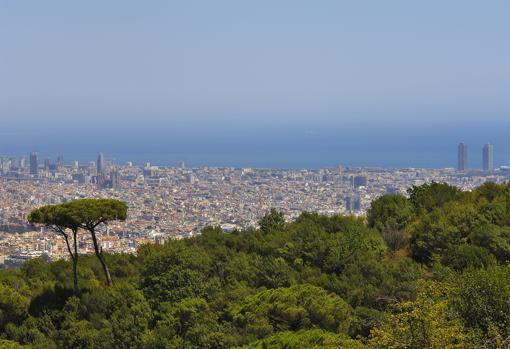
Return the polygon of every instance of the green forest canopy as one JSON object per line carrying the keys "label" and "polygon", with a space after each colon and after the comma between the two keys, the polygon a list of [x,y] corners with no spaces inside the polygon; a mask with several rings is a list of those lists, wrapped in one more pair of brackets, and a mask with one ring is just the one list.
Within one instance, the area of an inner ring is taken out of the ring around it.
{"label": "green forest canopy", "polygon": [[273,210],[261,220],[261,229],[248,229],[227,234],[217,227],[207,227],[195,238],[169,241],[163,245],[146,245],[139,248],[137,255],[104,254],[114,283],[107,287],[101,263],[92,256],[81,256],[78,267],[79,281],[77,292],[73,290],[73,276],[70,262],[63,260],[51,263],[35,258],[19,268],[0,271],[0,348],[352,348],[503,348],[510,339],[510,184],[487,183],[468,193],[443,183],[430,183],[409,189],[409,196],[385,195],[373,201],[366,219],[347,216],[328,217],[304,212],[294,222],[285,223],[280,213]]}

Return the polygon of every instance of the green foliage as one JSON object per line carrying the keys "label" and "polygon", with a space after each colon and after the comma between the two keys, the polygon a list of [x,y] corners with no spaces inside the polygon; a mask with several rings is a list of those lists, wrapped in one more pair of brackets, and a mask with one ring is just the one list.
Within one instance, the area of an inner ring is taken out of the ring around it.
{"label": "green foliage", "polygon": [[507,338],[510,334],[510,268],[507,266],[499,266],[486,269],[468,270],[456,281],[456,285],[455,294],[453,300],[454,307],[466,325],[468,327],[479,331],[486,337],[491,338]]}
{"label": "green foliage", "polygon": [[450,290],[448,285],[428,282],[422,282],[416,300],[402,302],[395,305],[394,311],[386,314],[386,321],[371,332],[369,347],[379,349],[391,348],[404,349],[467,348],[475,348],[471,334],[464,329],[460,320],[449,316],[449,294]]}
{"label": "green foliage", "polygon": [[360,349],[367,348],[361,342],[350,339],[349,337],[343,334],[339,334],[317,329],[310,330],[288,331],[280,332],[270,337],[256,341],[242,347],[242,349],[266,349],[270,348],[275,349],[299,349],[303,348],[316,349],[336,349],[340,348],[345,349]]}
{"label": "green foliage", "polygon": [[460,192],[458,188],[451,186],[446,183],[431,182],[420,186],[414,186],[408,190],[409,198],[410,203],[413,205],[416,213],[420,214],[425,212],[430,212],[436,208],[442,206],[448,202],[458,198]]}
{"label": "green foliage", "polygon": [[27,219],[32,224],[39,224],[44,225],[50,227],[55,227],[63,231],[66,229],[78,229],[80,225],[80,222],[77,218],[74,211],[69,208],[73,207],[68,204],[60,204],[56,205],[49,205],[40,207],[32,211],[29,215]]}
{"label": "green foliage", "polygon": [[443,255],[441,262],[445,265],[450,267],[460,272],[461,271],[468,268],[481,268],[493,266],[496,264],[496,257],[484,248],[472,245],[462,244],[453,247]]}
{"label": "green foliage", "polygon": [[382,324],[384,319],[384,313],[383,313],[372,308],[364,307],[356,307],[354,311],[351,324],[349,330],[349,334],[352,338],[363,337],[367,338],[374,327]]}
{"label": "green foliage", "polygon": [[119,220],[124,221],[127,217],[127,208],[126,204],[118,200],[112,199],[80,199],[68,202],[61,205],[68,213],[72,220],[77,223],[81,227],[87,229],[91,227],[95,227],[102,223],[107,223],[111,221]]}
{"label": "green foliage", "polygon": [[[127,217],[127,206],[123,202],[113,199],[81,199],[61,204],[44,206],[36,209],[31,212],[28,217],[28,221],[32,224],[40,224],[50,228],[64,237],[70,257],[73,261],[73,270],[74,292],[78,294],[78,275],[77,266],[79,254],[76,234],[80,228],[88,230],[91,234],[96,254],[102,265],[108,285],[112,282],[110,272],[101,250],[99,249],[96,237],[96,228],[101,224],[106,224],[111,221],[116,220],[125,220]],[[73,247],[72,249],[67,230],[71,230],[73,234]]]}
{"label": "green foliage", "polygon": [[279,331],[308,329],[317,327],[334,332],[345,332],[349,329],[352,309],[343,299],[318,287],[307,285],[298,285],[288,288],[281,288],[263,291],[246,299],[243,303],[234,307],[231,311],[234,322],[241,329],[243,336],[250,338],[262,338]]}
{"label": "green foliage", "polygon": [[283,231],[285,228],[286,223],[282,212],[278,212],[276,209],[272,208],[269,213],[262,217],[259,222],[260,230],[264,233]]}
{"label": "green foliage", "polygon": [[479,223],[478,213],[475,205],[470,203],[465,203],[449,202],[443,207],[439,207],[422,217],[414,225],[411,231],[411,249],[413,257],[418,261],[425,263],[430,264],[436,256],[440,256],[451,249],[454,245],[459,245],[466,242],[470,234]]}
{"label": "green foliage", "polygon": [[25,346],[23,346],[18,343],[14,341],[2,339],[0,339],[0,348],[7,349],[19,349],[28,348]]}
{"label": "green foliage", "polygon": [[7,324],[11,323],[16,324],[20,324],[28,314],[28,310],[30,299],[22,295],[15,289],[7,285],[0,284],[0,330],[3,330]]}
{"label": "green foliage", "polygon": [[412,219],[414,215],[413,206],[403,195],[383,195],[373,201],[367,214],[367,219],[369,227],[376,228],[379,232],[386,229],[403,230]]}
{"label": "green foliage", "polygon": [[510,261],[510,227],[502,227],[492,224],[488,224],[475,228],[469,237],[472,244],[482,247],[491,253],[501,262],[505,262]]}
{"label": "green foliage", "polygon": [[233,338],[229,333],[231,331],[229,327],[220,323],[217,318],[217,316],[210,308],[208,304],[204,299],[196,298],[188,298],[174,304],[168,303],[163,304],[161,313],[154,329],[146,338],[144,346],[147,348],[167,348],[177,346],[188,348],[226,348],[232,346]]}
{"label": "green foliage", "polygon": [[185,249],[177,242],[174,246],[147,258],[142,273],[142,288],[146,297],[156,304],[163,302],[175,302],[187,298],[201,297],[205,295],[206,289],[204,276],[196,266],[200,261],[200,255],[198,251],[191,249]]}
{"label": "green foliage", "polygon": [[495,183],[491,182],[487,182],[478,187],[476,191],[476,192],[479,197],[484,198],[489,202],[493,202],[494,201],[498,198],[507,194],[505,191],[505,186],[503,185],[499,185]]}
{"label": "green foliage", "polygon": [[[374,201],[366,219],[362,218],[304,213],[292,222],[285,222],[281,213],[271,210],[260,222],[260,229],[247,229],[226,234],[218,227],[207,227],[195,238],[171,241],[161,245],[140,246],[136,255],[112,255],[96,250],[96,256],[80,256],[78,292],[74,292],[70,262],[60,261],[49,263],[42,259],[31,260],[18,269],[0,270],[0,347],[43,349],[72,348],[198,348],[417,348],[503,348],[510,335],[510,227],[510,184],[486,184],[468,193],[442,183],[431,183],[409,189],[409,196],[385,195]],[[30,222],[70,230],[77,225],[95,236],[97,226],[113,220],[126,218],[127,207],[116,200],[91,200],[87,199],[37,209],[30,216]],[[107,288],[102,281],[103,275],[113,276],[116,282]]]}

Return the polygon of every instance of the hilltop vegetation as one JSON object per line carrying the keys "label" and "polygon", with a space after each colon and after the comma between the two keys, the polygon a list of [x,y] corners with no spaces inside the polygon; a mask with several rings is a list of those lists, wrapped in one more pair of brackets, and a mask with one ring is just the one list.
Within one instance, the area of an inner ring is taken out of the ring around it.
{"label": "hilltop vegetation", "polygon": [[410,189],[408,198],[396,195],[386,195],[374,201],[366,219],[341,216],[328,217],[306,212],[293,222],[287,224],[279,212],[273,211],[263,218],[259,230],[249,229],[226,234],[218,228],[208,227],[196,238],[140,247],[136,256],[104,254],[113,283],[108,287],[102,264],[93,256],[81,256],[77,267],[78,285],[74,286],[73,270],[71,261],[48,263],[38,259],[29,261],[19,269],[0,271],[0,348],[376,348],[500,348],[509,343],[510,327],[510,185],[486,184],[471,192],[462,192],[446,184],[431,183]]}

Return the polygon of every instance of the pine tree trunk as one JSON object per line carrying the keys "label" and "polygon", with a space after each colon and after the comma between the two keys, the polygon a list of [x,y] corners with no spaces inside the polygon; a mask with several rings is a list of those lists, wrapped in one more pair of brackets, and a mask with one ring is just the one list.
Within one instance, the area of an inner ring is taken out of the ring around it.
{"label": "pine tree trunk", "polygon": [[107,265],[103,255],[101,251],[96,251],[96,254],[102,265],[105,275],[107,281],[107,285],[110,286],[112,283],[112,281],[108,266]]}
{"label": "pine tree trunk", "polygon": [[72,257],[73,257],[73,267],[74,287],[74,292],[76,296],[78,293],[78,275],[77,270],[78,260],[78,256],[77,237],[77,232],[76,229],[73,233],[74,254]]}
{"label": "pine tree trunk", "polygon": [[112,281],[108,266],[107,265],[101,250],[99,248],[96,236],[95,231],[91,230],[90,232],[91,232],[93,242],[95,251],[95,253],[101,264],[106,278],[107,284],[109,287],[112,283]]}
{"label": "pine tree trunk", "polygon": [[77,295],[78,293],[78,280],[77,267],[78,259],[76,255],[73,259],[73,266],[74,290],[74,294]]}
{"label": "pine tree trunk", "polygon": [[74,246],[74,253],[72,252],[69,241],[68,235],[62,230],[60,230],[60,232],[64,237],[68,251],[73,263],[73,286],[74,294],[77,295],[78,289],[78,280],[77,269],[78,257],[77,253],[76,236],[76,232],[73,231],[74,241],[73,240]]}

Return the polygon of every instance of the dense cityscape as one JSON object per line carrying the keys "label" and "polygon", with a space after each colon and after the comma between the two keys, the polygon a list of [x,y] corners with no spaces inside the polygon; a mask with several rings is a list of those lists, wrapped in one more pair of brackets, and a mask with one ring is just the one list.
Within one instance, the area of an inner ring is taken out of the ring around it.
{"label": "dense cityscape", "polygon": [[[180,239],[198,234],[206,226],[219,226],[226,232],[249,227],[257,227],[258,220],[273,207],[282,212],[289,221],[304,211],[315,212],[328,215],[341,214],[364,215],[371,201],[382,194],[405,194],[407,188],[432,181],[449,183],[467,191],[487,181],[500,183],[510,179],[510,167],[493,168],[493,146],[487,143],[482,150],[482,170],[469,168],[467,145],[461,142],[458,147],[458,168],[432,169],[408,168],[404,169],[336,167],[332,168],[294,170],[286,169],[226,168],[210,167],[188,168],[184,162],[174,167],[153,166],[149,163],[138,166],[130,162],[123,165],[114,164],[101,153],[94,162],[83,164],[74,161],[67,165],[62,154],[53,162],[47,159],[40,163],[37,153],[17,158],[0,157],[0,197],[3,203],[0,209],[0,262],[7,267],[18,265],[31,258],[41,256],[53,260],[66,257],[65,245],[60,236],[46,229],[28,225],[27,217],[31,210],[41,205],[65,202],[80,198],[117,198],[129,206],[128,221],[109,226],[100,236],[102,249],[113,252],[134,253],[138,245],[146,243],[160,243],[168,239]],[[88,234],[83,233],[78,235],[81,252],[88,253],[94,251]]]}

